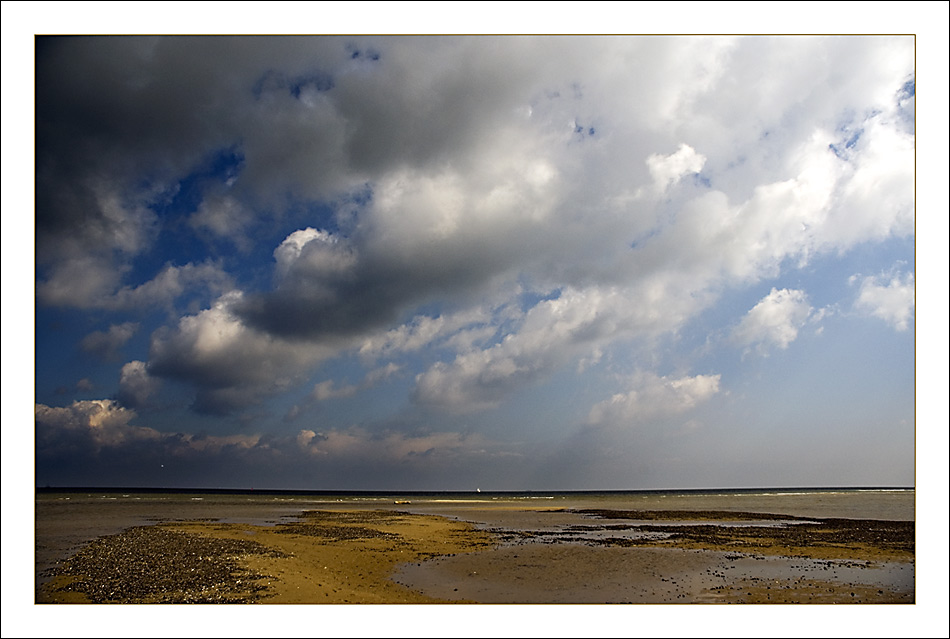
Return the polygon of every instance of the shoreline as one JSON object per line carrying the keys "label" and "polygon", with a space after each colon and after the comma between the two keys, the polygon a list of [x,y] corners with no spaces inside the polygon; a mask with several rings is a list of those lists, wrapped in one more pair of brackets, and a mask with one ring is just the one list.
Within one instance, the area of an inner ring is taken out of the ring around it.
{"label": "shoreline", "polygon": [[[440,601],[398,585],[388,579],[399,564],[491,547],[491,536],[467,524],[442,517],[386,511],[310,511],[297,522],[269,526],[201,521],[175,522],[136,527],[122,533],[101,538],[61,564],[52,579],[40,588],[37,603],[272,603],[279,604],[315,603],[334,604],[357,603],[436,603]],[[187,548],[172,558],[157,541],[171,534],[176,549]],[[121,568],[143,566],[130,581],[126,573],[112,570],[118,561]],[[164,587],[175,582],[189,584],[187,589]],[[112,559],[108,570],[98,571],[105,558]],[[188,579],[197,572],[202,576],[193,583]]]}
{"label": "shoreline", "polygon": [[294,521],[265,525],[202,520],[164,521],[99,538],[52,569],[57,575],[37,587],[36,603],[157,602],[314,604],[553,603],[914,603],[914,523],[865,520],[818,520],[755,513],[599,510],[587,511],[522,507],[505,511],[505,526],[484,527],[460,518],[396,510],[335,509],[307,511]]}

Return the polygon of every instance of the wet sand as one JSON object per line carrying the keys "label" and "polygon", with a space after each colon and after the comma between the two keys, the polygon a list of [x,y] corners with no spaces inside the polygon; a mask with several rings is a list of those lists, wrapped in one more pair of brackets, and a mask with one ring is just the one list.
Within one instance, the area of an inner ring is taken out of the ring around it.
{"label": "wet sand", "polygon": [[300,521],[269,526],[201,521],[165,523],[136,527],[119,534],[102,537],[49,571],[50,580],[39,588],[37,603],[430,603],[438,600],[394,583],[388,577],[404,562],[421,562],[431,557],[491,547],[491,535],[450,519],[388,511],[364,511],[342,512],[319,511],[306,514]]}
{"label": "wet sand", "polygon": [[454,517],[408,511],[412,506],[400,504],[384,510],[323,509],[273,524],[227,522],[219,520],[166,521],[102,536],[48,569],[37,589],[36,603],[302,603],[307,604],[490,603],[915,603],[914,522],[810,518],[740,512],[579,510],[524,507],[468,511]]}

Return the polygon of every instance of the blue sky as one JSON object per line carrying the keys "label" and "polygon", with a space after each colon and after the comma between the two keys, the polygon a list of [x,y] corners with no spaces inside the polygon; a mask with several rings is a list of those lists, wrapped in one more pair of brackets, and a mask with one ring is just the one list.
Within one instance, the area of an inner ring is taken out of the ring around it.
{"label": "blue sky", "polygon": [[916,41],[914,37],[337,37],[41,38],[36,47],[35,350],[35,477],[37,485],[181,486],[340,489],[631,489],[751,486],[915,485]]}

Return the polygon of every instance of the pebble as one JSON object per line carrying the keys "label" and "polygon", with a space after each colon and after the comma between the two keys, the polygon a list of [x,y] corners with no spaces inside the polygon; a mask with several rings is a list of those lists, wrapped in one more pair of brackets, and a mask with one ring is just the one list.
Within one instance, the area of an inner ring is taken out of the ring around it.
{"label": "pebble", "polygon": [[143,526],[131,528],[120,534],[100,538],[47,572],[51,576],[71,577],[68,583],[57,588],[59,592],[81,592],[93,603],[248,603],[258,600],[266,586],[256,582],[274,577],[254,573],[246,569],[239,560],[250,555],[283,556],[279,552],[249,540],[214,539],[184,532],[169,530],[160,526]]}

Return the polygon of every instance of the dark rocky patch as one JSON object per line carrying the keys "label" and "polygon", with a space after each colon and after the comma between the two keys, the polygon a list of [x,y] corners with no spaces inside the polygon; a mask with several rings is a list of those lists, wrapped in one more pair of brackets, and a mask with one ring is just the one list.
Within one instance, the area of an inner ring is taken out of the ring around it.
{"label": "dark rocky patch", "polygon": [[71,592],[82,593],[91,603],[249,603],[259,599],[266,586],[259,582],[273,577],[255,573],[242,566],[241,559],[253,555],[280,557],[285,555],[253,541],[213,539],[156,526],[142,526],[132,528],[120,534],[99,538],[48,572],[50,576],[67,578],[50,584],[52,600],[56,593]]}
{"label": "dark rocky patch", "polygon": [[308,511],[302,514],[302,521],[277,524],[276,531],[283,534],[291,534],[337,540],[384,539],[397,540],[401,536],[359,524],[380,524],[391,523],[400,519],[400,514],[386,511],[348,512],[322,511]]}
{"label": "dark rocky patch", "polygon": [[601,542],[612,545],[629,546],[668,545],[679,542],[707,546],[735,548],[745,551],[781,548],[791,551],[813,548],[851,548],[863,546],[885,553],[915,553],[915,522],[832,518],[807,518],[759,513],[723,511],[630,511],[582,510],[576,511],[596,518],[650,521],[678,520],[753,521],[772,520],[787,521],[789,525],[749,526],[724,526],[712,524],[680,525],[646,524],[632,525],[632,529],[645,532],[664,533],[664,538],[611,538]]}
{"label": "dark rocky patch", "polygon": [[805,518],[779,514],[736,511],[682,510],[617,510],[595,509],[582,509],[569,511],[589,516],[605,519],[627,519],[648,521],[659,520],[709,520],[724,521],[773,520],[796,521],[815,521],[811,518]]}
{"label": "dark rocky patch", "polygon": [[317,524],[298,523],[296,524],[281,524],[276,528],[276,532],[284,534],[292,534],[338,540],[372,539],[377,538],[396,540],[400,538],[399,534],[385,532],[372,528],[361,526],[344,526]]}

